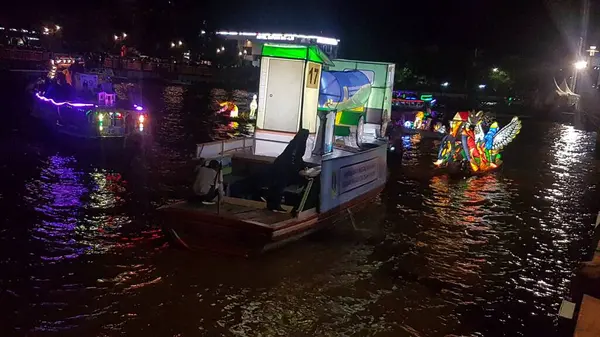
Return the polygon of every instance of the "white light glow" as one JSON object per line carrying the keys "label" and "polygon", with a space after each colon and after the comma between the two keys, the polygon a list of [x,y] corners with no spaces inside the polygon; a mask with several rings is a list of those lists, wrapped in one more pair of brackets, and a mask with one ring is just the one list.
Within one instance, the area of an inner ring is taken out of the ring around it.
{"label": "white light glow", "polygon": [[493,72],[497,72],[500,70],[497,68],[493,68],[492,70]]}
{"label": "white light glow", "polygon": [[171,42],[171,47],[175,47],[175,43],[173,42]]}
{"label": "white light glow", "polygon": [[579,61],[574,64],[575,68],[579,70],[584,69],[587,67],[587,61],[586,61],[583,60]]}
{"label": "white light glow", "polygon": [[182,45],[182,41],[178,41],[178,45],[181,46]]}
{"label": "white light glow", "polygon": [[126,33],[122,33],[123,38],[126,38],[127,36],[127,34]]}
{"label": "white light glow", "polygon": [[485,84],[481,84],[477,87],[479,87],[479,89],[485,89],[486,87],[486,85]]}
{"label": "white light glow", "polygon": [[240,32],[219,31],[215,33],[218,35],[235,36],[241,35],[242,36],[256,36],[257,39],[266,40],[290,41],[294,41],[296,39],[301,39],[316,40],[316,43],[320,44],[333,45],[338,45],[341,40],[338,39],[327,37],[311,35],[294,34],[284,33],[268,33],[260,32],[262,33]]}
{"label": "white light glow", "polygon": [[445,82],[441,84],[441,86],[446,87],[450,86],[449,85],[449,82]]}
{"label": "white light glow", "polygon": [[240,56],[242,56],[242,52],[241,51],[237,54]]}
{"label": "white light glow", "polygon": [[62,28],[58,25],[55,26],[55,27],[57,31],[61,29]]}

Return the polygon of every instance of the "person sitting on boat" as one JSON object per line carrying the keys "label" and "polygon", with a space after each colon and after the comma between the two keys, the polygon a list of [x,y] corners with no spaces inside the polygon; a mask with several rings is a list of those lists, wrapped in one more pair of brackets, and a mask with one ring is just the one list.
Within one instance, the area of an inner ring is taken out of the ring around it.
{"label": "person sitting on boat", "polygon": [[291,184],[301,181],[301,172],[305,172],[306,166],[302,158],[306,150],[306,144],[309,135],[309,131],[305,129],[301,129],[294,137],[280,155],[274,161],[271,172],[272,176],[269,186],[267,200],[267,208],[272,211],[277,212],[286,212],[281,206],[281,198],[286,187]]}
{"label": "person sitting on boat", "polygon": [[208,165],[208,166],[200,164],[195,170],[197,173],[193,187],[194,195],[191,201],[199,201],[205,204],[214,204],[217,197],[221,201],[224,194],[222,180],[223,182],[223,178],[220,163],[215,160],[211,160]]}

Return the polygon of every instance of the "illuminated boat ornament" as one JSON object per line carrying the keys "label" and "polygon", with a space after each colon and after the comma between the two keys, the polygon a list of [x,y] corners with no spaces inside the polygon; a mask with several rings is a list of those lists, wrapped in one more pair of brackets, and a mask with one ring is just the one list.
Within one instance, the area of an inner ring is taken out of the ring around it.
{"label": "illuminated boat ornament", "polygon": [[493,122],[485,133],[482,126],[484,118],[483,112],[458,112],[450,123],[450,129],[448,133],[441,142],[438,154],[438,158],[433,164],[438,167],[447,167],[456,164],[460,165],[473,173],[480,173],[490,171],[499,167],[502,163],[501,156],[501,152],[520,132],[522,125],[521,121],[516,116],[506,125],[500,129],[497,122]]}
{"label": "illuminated boat ornament", "polygon": [[226,102],[219,103],[219,106],[222,108],[217,112],[222,113],[229,113],[229,117],[238,117],[238,108],[236,104],[230,101],[226,101]]}

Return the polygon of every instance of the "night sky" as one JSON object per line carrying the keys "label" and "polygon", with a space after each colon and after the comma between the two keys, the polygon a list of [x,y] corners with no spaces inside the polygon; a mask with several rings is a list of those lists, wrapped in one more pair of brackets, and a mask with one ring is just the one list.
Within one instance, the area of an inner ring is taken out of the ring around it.
{"label": "night sky", "polygon": [[[178,35],[184,29],[194,30],[202,20],[207,20],[213,28],[225,30],[245,30],[318,34],[337,37],[342,40],[341,46],[344,56],[398,62],[405,59],[418,59],[425,49],[430,52],[445,54],[451,59],[453,54],[463,56],[473,54],[475,47],[490,62],[512,56],[549,60],[559,59],[566,54],[569,38],[577,27],[580,14],[580,0],[507,0],[485,1],[479,0],[441,1],[385,1],[377,0],[349,1],[305,0],[301,1],[257,0],[248,1],[230,0],[208,2],[187,0],[115,0],[88,2],[70,0],[58,1],[37,1],[17,2],[8,10],[0,14],[0,23],[9,25],[16,24],[31,26],[38,22],[48,20],[63,21],[65,26],[77,26],[95,24],[106,27],[115,26],[119,29],[131,29],[132,21],[130,12],[151,7],[156,8],[155,15],[172,17],[171,22],[179,26]],[[141,31],[172,30],[171,24],[165,24],[161,27],[152,27],[152,23],[138,20],[136,24]],[[78,24],[74,17],[87,18]],[[592,24],[597,10],[593,7]],[[590,35],[595,39],[595,31]]]}

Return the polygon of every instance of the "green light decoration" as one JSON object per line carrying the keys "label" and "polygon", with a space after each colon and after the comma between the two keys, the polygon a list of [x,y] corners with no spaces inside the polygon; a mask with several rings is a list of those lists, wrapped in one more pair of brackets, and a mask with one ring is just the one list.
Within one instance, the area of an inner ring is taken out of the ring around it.
{"label": "green light decoration", "polygon": [[420,96],[420,98],[422,101],[426,101],[428,102],[433,100],[433,95],[429,94],[424,94]]}
{"label": "green light decoration", "polygon": [[333,64],[326,54],[320,50],[317,46],[313,46],[273,44],[264,44],[262,50],[262,56],[292,59],[306,60],[332,66]]}

